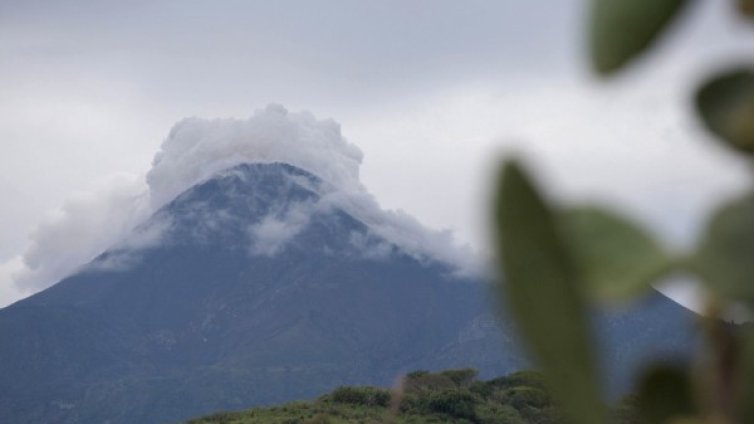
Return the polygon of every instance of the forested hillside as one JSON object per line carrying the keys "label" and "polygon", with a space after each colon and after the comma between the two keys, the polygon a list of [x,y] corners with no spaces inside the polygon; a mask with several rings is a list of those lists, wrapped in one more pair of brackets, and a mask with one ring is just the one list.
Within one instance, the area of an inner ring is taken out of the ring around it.
{"label": "forested hillside", "polygon": [[[557,407],[553,404],[540,374],[530,371],[524,371],[485,381],[476,380],[476,370],[464,369],[432,373],[421,371],[410,373],[392,390],[373,387],[342,387],[313,401],[305,402],[295,402],[267,408],[255,408],[240,412],[224,412],[191,421],[188,424],[241,424],[264,423],[294,424],[353,423],[412,423],[555,424],[563,422]],[[614,410],[612,422],[616,424],[639,424],[641,421],[625,400]]]}

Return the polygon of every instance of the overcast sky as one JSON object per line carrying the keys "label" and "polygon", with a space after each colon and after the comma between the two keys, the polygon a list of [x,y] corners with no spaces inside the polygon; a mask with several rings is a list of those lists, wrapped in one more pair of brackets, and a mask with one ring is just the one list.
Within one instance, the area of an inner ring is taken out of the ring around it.
{"label": "overcast sky", "polygon": [[502,156],[515,152],[537,168],[555,196],[569,202],[592,199],[625,207],[674,247],[691,243],[701,219],[717,201],[743,190],[747,179],[744,164],[709,141],[700,130],[687,104],[690,93],[702,78],[722,65],[754,52],[752,27],[734,19],[726,1],[701,1],[664,41],[657,52],[608,85],[592,77],[584,60],[584,0],[413,1],[289,0],[264,1],[180,1],[48,1],[0,2],[0,288],[0,307],[28,294],[11,281],[36,227],[52,218],[67,199],[91,196],[115,181],[143,176],[173,124],[186,116],[244,118],[271,102],[338,121],[346,138],[364,151],[361,180],[384,208],[404,210],[430,227],[452,229],[459,240],[485,251],[485,203],[491,171]]}

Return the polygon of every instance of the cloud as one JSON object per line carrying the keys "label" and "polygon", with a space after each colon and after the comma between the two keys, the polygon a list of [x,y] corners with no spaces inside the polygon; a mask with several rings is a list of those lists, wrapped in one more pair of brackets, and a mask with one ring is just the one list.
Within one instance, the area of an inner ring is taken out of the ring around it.
{"label": "cloud", "polygon": [[[437,261],[452,265],[460,275],[471,275],[479,273],[482,265],[476,253],[468,245],[459,245],[455,240],[452,233],[448,230],[440,231],[432,230],[424,226],[415,218],[401,210],[383,210],[372,195],[360,187],[351,191],[334,189],[324,192],[321,202],[323,208],[327,207],[340,209],[355,217],[366,225],[371,233],[398,247],[405,253],[421,261]],[[378,244],[375,254],[379,256],[385,248]]]}
{"label": "cloud", "polygon": [[251,249],[252,254],[270,256],[272,256],[282,251],[288,241],[292,239],[305,228],[308,224],[312,215],[316,212],[316,206],[310,203],[299,202],[292,205],[283,212],[271,214],[262,218],[260,222],[252,225],[248,229],[252,244]]}
{"label": "cloud", "polygon": [[[164,241],[166,232],[172,225],[172,218],[166,214],[157,214],[143,224],[134,227],[126,226],[123,233],[115,243],[107,248],[107,253],[98,257],[84,267],[81,271],[122,271],[127,270],[136,264],[141,258],[142,249],[158,246]],[[147,215],[143,215],[136,222],[146,219]]]}
{"label": "cloud", "polygon": [[333,211],[343,211],[366,225],[367,233],[352,233],[349,240],[356,252],[370,259],[385,259],[397,249],[406,254],[422,262],[437,261],[451,265],[458,275],[474,275],[480,273],[481,263],[477,255],[469,246],[458,244],[449,230],[438,231],[427,228],[413,217],[401,210],[383,210],[374,198],[361,184],[333,185],[326,181],[315,184],[310,180],[302,178],[295,179],[296,183],[317,194],[318,200],[276,205],[271,213],[249,227],[249,233],[252,244],[251,253],[270,256],[281,252],[290,241],[305,228],[315,214],[327,214]]}
{"label": "cloud", "polygon": [[359,169],[363,156],[361,151],[342,137],[339,124],[332,120],[317,120],[310,112],[290,113],[282,106],[273,104],[257,112],[247,120],[230,119],[208,120],[194,118],[186,119],[175,125],[154,159],[153,166],[147,175],[152,205],[160,207],[188,188],[220,171],[242,163],[261,163],[284,162],[310,172],[337,186],[358,185]]}
{"label": "cloud", "polygon": [[[361,150],[342,136],[339,124],[332,120],[318,120],[310,112],[290,113],[282,106],[273,104],[246,119],[227,119],[207,120],[196,118],[184,119],[174,126],[154,158],[152,167],[145,176],[117,175],[100,184],[94,191],[73,196],[32,233],[30,246],[21,256],[13,259],[13,279],[20,290],[30,292],[41,290],[78,270],[110,248],[110,253],[91,264],[88,270],[114,270],[126,268],[139,259],[132,255],[133,251],[158,243],[170,221],[163,218],[144,226],[148,218],[184,191],[201,182],[242,163],[287,163],[316,175],[323,182],[319,185],[301,177],[293,182],[318,193],[319,201],[283,205],[262,220],[248,227],[252,254],[271,255],[279,253],[288,241],[305,228],[313,214],[336,209],[343,210],[366,224],[372,233],[418,259],[447,262],[465,273],[473,269],[473,254],[470,249],[456,246],[450,233],[429,230],[403,211],[383,211],[359,180],[359,169],[363,156]],[[385,245],[371,243],[377,250],[374,256],[384,255]],[[354,241],[364,247],[363,240]]]}
{"label": "cloud", "polygon": [[136,226],[144,221],[149,214],[143,178],[125,174],[114,176],[101,183],[96,189],[88,193],[81,193],[69,199],[63,206],[48,217],[30,236],[31,244],[21,258],[23,265],[12,277],[20,289],[34,291],[45,288],[92,260],[105,250],[127,240],[137,244],[142,242],[136,238],[127,239]]}
{"label": "cloud", "polygon": [[30,290],[22,290],[13,282],[13,276],[25,268],[21,257],[17,256],[8,261],[0,264],[0,309],[13,302],[34,292]]}
{"label": "cloud", "polygon": [[393,252],[394,246],[384,240],[373,237],[369,234],[365,234],[361,232],[353,231],[350,235],[349,240],[350,244],[365,258],[376,260],[383,260],[389,258]]}
{"label": "cloud", "polygon": [[[321,178],[325,182],[317,187],[308,187],[320,194],[321,200],[317,204],[271,216],[250,228],[251,235],[257,238],[251,252],[269,254],[277,253],[307,222],[304,218],[319,210],[330,208],[342,209],[367,225],[371,231],[420,260],[436,260],[454,265],[463,273],[471,273],[478,267],[471,248],[456,246],[450,231],[440,232],[429,230],[403,211],[384,211],[359,180],[359,169],[363,156],[361,150],[343,137],[338,123],[332,120],[317,120],[310,112],[290,113],[283,106],[272,104],[246,120],[232,119],[207,120],[196,118],[186,119],[175,125],[155,158],[152,170],[147,175],[153,208],[158,208],[192,186],[240,163],[263,163],[284,162],[300,168]],[[299,184],[312,184],[300,180]]]}

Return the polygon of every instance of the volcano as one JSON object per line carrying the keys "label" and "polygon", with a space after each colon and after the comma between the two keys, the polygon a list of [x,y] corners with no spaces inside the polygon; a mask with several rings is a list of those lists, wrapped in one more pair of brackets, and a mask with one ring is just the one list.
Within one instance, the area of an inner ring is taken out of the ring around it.
{"label": "volcano", "polygon": [[[335,185],[300,167],[280,161],[236,164],[212,173],[165,203],[121,241],[50,288],[0,310],[0,423],[152,423],[173,422],[208,413],[315,397],[343,384],[391,386],[400,374],[418,369],[477,368],[483,377],[491,377],[529,366],[511,323],[501,318],[488,281],[399,241],[402,230],[369,214]],[[692,314],[660,294],[656,294],[620,313],[598,313],[595,321],[603,353],[606,382],[616,394],[629,388],[629,377],[646,358],[682,356],[693,341]]]}

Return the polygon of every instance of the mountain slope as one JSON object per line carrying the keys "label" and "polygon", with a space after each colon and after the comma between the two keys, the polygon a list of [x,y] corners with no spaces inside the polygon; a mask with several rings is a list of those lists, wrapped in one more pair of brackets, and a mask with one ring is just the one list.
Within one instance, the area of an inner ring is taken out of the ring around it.
{"label": "mountain slope", "polygon": [[[282,163],[239,165],[194,186],[166,205],[124,242],[106,252],[78,272],[40,293],[0,311],[0,422],[83,422],[138,423],[168,422],[212,412],[314,397],[344,383],[390,385],[400,373],[415,369],[478,368],[484,376],[498,375],[522,368],[526,363],[513,337],[511,324],[496,319],[486,283],[455,275],[450,266],[413,253],[389,241],[333,199],[333,192],[314,175]],[[690,344],[689,313],[659,294],[630,311],[597,319],[607,357],[608,381],[614,389],[625,389],[632,365],[656,351],[680,352]]]}

